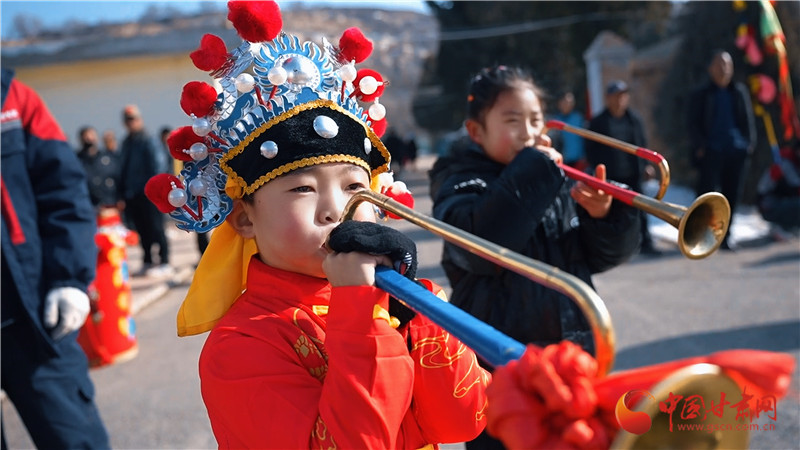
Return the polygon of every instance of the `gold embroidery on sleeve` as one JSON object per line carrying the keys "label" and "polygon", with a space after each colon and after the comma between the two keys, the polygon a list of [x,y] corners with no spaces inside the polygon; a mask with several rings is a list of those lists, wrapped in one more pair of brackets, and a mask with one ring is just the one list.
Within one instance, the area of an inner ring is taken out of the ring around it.
{"label": "gold embroidery on sleeve", "polygon": [[327,374],[327,355],[323,353],[324,349],[322,342],[306,334],[298,320],[298,314],[302,314],[302,310],[298,308],[293,311],[293,324],[300,330],[300,334],[294,344],[293,347],[310,374],[322,382]]}
{"label": "gold embroidery on sleeve", "polygon": [[311,444],[312,448],[316,448],[329,450],[333,450],[337,448],[335,441],[329,433],[325,424],[321,417],[318,416],[311,436],[312,440]]}
{"label": "gold embroidery on sleeve", "polygon": [[476,421],[480,421],[485,419],[486,417],[486,410],[488,406],[488,400],[485,400],[483,406],[476,413]]}
{"label": "gold embroidery on sleeve", "polygon": [[467,347],[459,341],[453,353],[448,345],[451,335],[443,330],[441,335],[422,339],[416,342],[411,352],[419,351],[419,365],[426,369],[437,369],[451,366],[465,354],[470,355],[469,367],[462,378],[455,383],[453,394],[454,398],[463,398],[476,385],[485,385],[488,381],[474,354],[467,352]]}

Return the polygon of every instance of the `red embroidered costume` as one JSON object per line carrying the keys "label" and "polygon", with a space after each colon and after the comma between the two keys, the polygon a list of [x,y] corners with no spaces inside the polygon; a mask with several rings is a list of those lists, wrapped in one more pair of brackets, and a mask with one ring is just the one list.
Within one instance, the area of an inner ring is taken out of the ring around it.
{"label": "red embroidered costume", "polygon": [[[193,123],[175,130],[167,140],[171,155],[185,163],[180,175],[160,174],[149,180],[144,191],[151,201],[177,221],[180,229],[203,232],[215,229],[176,319],[179,337],[210,331],[199,361],[202,396],[220,448],[337,448],[414,449],[473,439],[485,428],[486,389],[490,379],[471,350],[422,315],[414,316],[375,286],[363,269],[379,256],[407,278],[414,280],[417,246],[397,230],[375,223],[375,211],[365,208],[346,221],[345,202],[361,190],[392,191],[396,184],[389,173],[391,155],[379,136],[386,130],[385,108],[378,100],[386,84],[378,72],[354,67],[368,57],[374,45],[356,27],[345,30],[336,46],[324,38],[320,46],[283,32],[280,11],[276,2],[230,1],[228,18],[244,41],[230,52],[221,38],[206,34],[191,57],[197,68],[210,73],[220,88],[195,80],[184,85],[180,104]],[[346,253],[361,253],[348,260],[336,259]],[[427,282],[428,289],[439,294],[442,289]],[[289,244],[272,248],[270,240]]]}
{"label": "red embroidered costume", "polygon": [[[269,267],[254,257],[249,265],[247,289],[209,335],[200,358],[202,393],[217,441],[222,448],[420,448],[430,443],[464,441],[474,438],[484,427],[485,388],[490,376],[478,366],[475,355],[460,342],[419,314],[402,330],[394,330],[385,319],[373,319],[372,308],[386,293],[372,286],[333,287],[325,280]],[[407,342],[413,346],[410,355]]]}

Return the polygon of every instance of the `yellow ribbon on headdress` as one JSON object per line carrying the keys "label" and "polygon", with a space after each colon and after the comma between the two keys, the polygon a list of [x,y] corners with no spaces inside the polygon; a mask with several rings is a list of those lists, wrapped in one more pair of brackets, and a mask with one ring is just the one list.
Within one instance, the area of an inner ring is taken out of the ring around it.
{"label": "yellow ribbon on headdress", "polygon": [[[189,336],[209,331],[223,317],[245,288],[247,277],[247,270],[251,257],[258,252],[255,240],[251,238],[244,238],[226,221],[217,227],[212,234],[209,244],[201,258],[186,296],[177,314],[177,336]],[[241,198],[241,193],[236,193],[236,187],[229,182],[225,192],[232,198]]]}

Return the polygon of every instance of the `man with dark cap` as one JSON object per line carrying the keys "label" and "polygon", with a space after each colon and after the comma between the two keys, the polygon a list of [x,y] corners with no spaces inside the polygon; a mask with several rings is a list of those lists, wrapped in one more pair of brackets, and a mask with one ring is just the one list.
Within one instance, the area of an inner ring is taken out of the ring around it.
{"label": "man with dark cap", "polygon": [[[602,112],[591,119],[589,126],[590,130],[642,148],[647,146],[643,123],[639,115],[629,107],[630,97],[627,82],[620,80],[614,80],[607,85],[605,99],[605,108]],[[599,164],[605,164],[607,171],[607,178],[627,185],[634,191],[641,192],[643,175],[647,172],[643,159],[595,141],[586,140],[586,158],[591,168]],[[642,240],[640,254],[655,256],[661,254],[654,246],[649,230],[646,213],[641,212],[641,234]]]}

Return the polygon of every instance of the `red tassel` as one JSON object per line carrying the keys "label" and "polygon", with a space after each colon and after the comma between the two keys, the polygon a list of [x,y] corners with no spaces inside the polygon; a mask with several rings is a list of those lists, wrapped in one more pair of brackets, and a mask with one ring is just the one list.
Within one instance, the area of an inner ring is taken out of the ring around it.
{"label": "red tassel", "polygon": [[279,34],[282,27],[282,19],[279,8],[276,2],[272,1],[230,1],[228,4],[229,9],[228,18],[232,23],[241,38],[250,42],[262,42],[272,40]]}
{"label": "red tassel", "polygon": [[[261,94],[261,90],[259,86],[255,84],[254,88],[258,99],[260,104],[269,108],[267,104],[263,99]],[[274,92],[276,88],[277,87],[273,87],[272,92]],[[272,98],[272,94],[271,93],[270,98],[271,99]]]}
{"label": "red tassel", "polygon": [[[614,422],[609,425],[602,420],[602,412],[595,409],[597,401],[592,385],[592,378],[582,374],[589,366],[561,373],[560,368],[567,369],[570,364],[585,365],[585,357],[592,358],[572,343],[567,341],[542,348],[529,344],[522,357],[496,369],[487,391],[489,402],[486,412],[488,433],[501,439],[508,448],[608,448],[615,429]],[[574,411],[576,407],[581,411]]]}
{"label": "red tassel", "polygon": [[192,161],[192,157],[182,150],[187,150],[195,143],[202,142],[204,141],[203,137],[197,136],[194,132],[191,126],[185,126],[176,129],[167,137],[167,145],[173,158],[183,161]]}
{"label": "red tassel", "polygon": [[205,71],[215,71],[224,65],[228,57],[227,49],[223,40],[217,36],[212,34],[205,34],[201,39],[200,47],[189,55],[197,69]]}
{"label": "red tassel", "polygon": [[708,362],[722,367],[725,372],[735,378],[733,372],[741,376],[743,380],[739,387],[748,387],[748,391],[758,396],[774,396],[779,399],[785,396],[789,388],[795,367],[795,359],[790,354],[747,349],[738,349],[719,352],[709,355]]}
{"label": "red tassel", "polygon": [[[225,146],[229,145],[227,142],[215,134],[213,133],[209,133],[208,137],[212,138],[213,139],[219,143]],[[209,149],[209,151],[215,151],[217,150],[213,150]]]}
{"label": "red tassel", "polygon": [[173,188],[172,184],[174,183],[175,187],[183,189],[183,185],[180,180],[176,176],[166,173],[162,173],[151,177],[146,184],[144,190],[147,197],[161,212],[168,214],[177,208],[170,204],[168,200],[169,193]]}
{"label": "red tassel", "polygon": [[340,58],[341,62],[346,63],[353,61],[359,63],[367,59],[373,50],[373,43],[368,39],[364,35],[360,29],[356,27],[352,27],[345,30],[339,42]]}
{"label": "red tassel", "polygon": [[214,105],[217,99],[217,93],[213,86],[207,83],[198,81],[192,81],[184,85],[180,101],[180,106],[187,115],[193,114],[197,117],[204,117],[210,114],[213,110]]}

